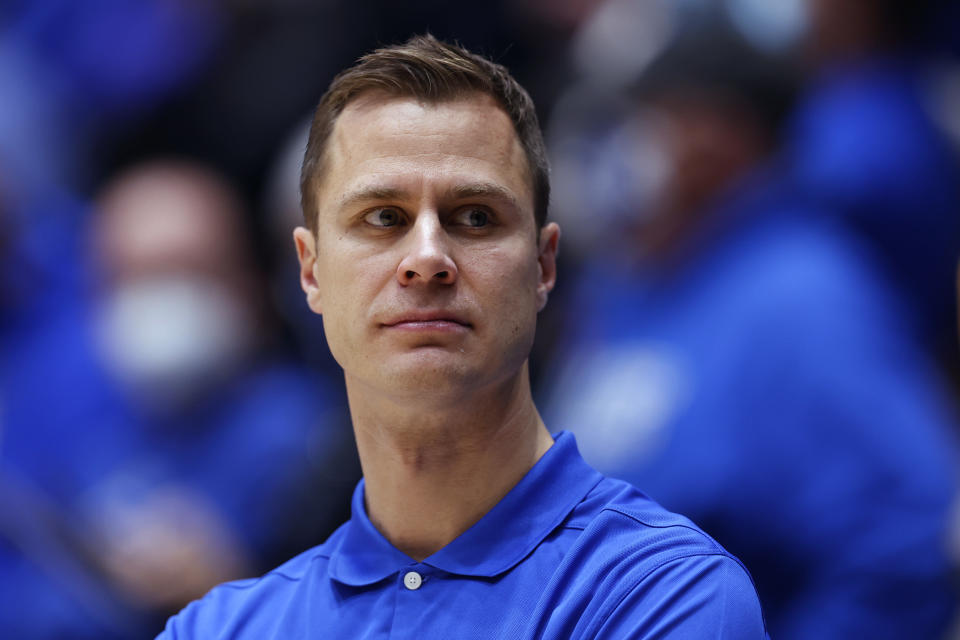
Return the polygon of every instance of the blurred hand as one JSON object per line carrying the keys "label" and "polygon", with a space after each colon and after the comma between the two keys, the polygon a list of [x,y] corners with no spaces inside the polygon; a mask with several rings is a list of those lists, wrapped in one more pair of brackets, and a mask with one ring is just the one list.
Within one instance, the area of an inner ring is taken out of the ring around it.
{"label": "blurred hand", "polygon": [[106,514],[106,520],[99,523],[104,535],[99,553],[104,570],[124,595],[144,608],[174,610],[201,596],[213,586],[221,582],[247,575],[248,562],[237,538],[214,508],[199,496],[182,487],[168,486],[154,491],[144,500],[133,503],[111,505]]}

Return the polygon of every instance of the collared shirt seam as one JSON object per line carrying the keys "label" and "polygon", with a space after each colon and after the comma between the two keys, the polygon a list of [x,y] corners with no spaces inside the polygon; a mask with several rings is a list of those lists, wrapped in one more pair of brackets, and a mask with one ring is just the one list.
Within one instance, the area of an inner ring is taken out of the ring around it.
{"label": "collared shirt seam", "polygon": [[565,509],[561,518],[554,524],[548,528],[532,542],[519,557],[491,575],[490,577],[496,576],[512,569],[529,557],[553,532],[559,529],[565,529],[584,530],[584,528],[574,527],[566,527],[565,522],[570,519],[572,514],[604,480],[603,476],[600,476],[594,484],[581,496],[579,500]]}
{"label": "collared shirt seam", "polygon": [[[655,572],[662,569],[672,563],[687,559],[706,557],[719,557],[733,560],[742,570],[746,571],[742,564],[727,553],[721,552],[709,552],[689,553],[677,555],[664,560],[642,574],[632,586],[623,593],[603,616],[599,620],[594,629],[598,629],[602,628],[613,613],[618,609],[625,599],[633,593]],[[750,578],[748,571],[747,573],[748,578]]]}
{"label": "collared shirt seam", "polygon": [[659,529],[680,528],[686,529],[695,534],[712,548],[713,552],[722,555],[727,555],[722,547],[712,538],[694,525],[681,522],[674,522],[667,524],[656,524],[647,522],[634,514],[623,510],[615,506],[608,505],[602,510],[614,512],[626,517],[646,527]]}
{"label": "collared shirt seam", "polygon": [[[229,588],[235,590],[244,590],[255,587],[267,579],[274,576],[279,577],[291,582],[299,582],[303,580],[304,575],[295,576],[289,575],[283,572],[278,569],[274,569],[259,577],[243,580],[244,584],[238,584],[235,582],[228,582],[221,585],[224,588]],[[329,560],[331,556],[318,553],[309,559],[309,564],[311,564],[319,559],[325,559]]]}
{"label": "collared shirt seam", "polygon": [[444,567],[440,567],[430,564],[434,568],[442,570],[448,573],[475,578],[491,578],[497,576],[513,569],[520,564],[533,553],[551,534],[559,529],[570,529],[583,531],[585,527],[570,527],[565,524],[571,517],[574,512],[604,480],[603,476],[596,474],[599,476],[594,484],[587,489],[578,501],[570,505],[562,511],[562,515],[555,524],[544,530],[541,535],[530,539],[529,545],[525,547],[523,553],[518,554],[515,558],[492,571],[483,573],[466,573],[458,571],[452,571]]}

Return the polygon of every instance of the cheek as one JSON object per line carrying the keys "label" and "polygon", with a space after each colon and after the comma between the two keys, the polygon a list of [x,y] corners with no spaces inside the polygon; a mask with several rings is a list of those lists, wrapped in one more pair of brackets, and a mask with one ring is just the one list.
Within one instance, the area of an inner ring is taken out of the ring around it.
{"label": "cheek", "polygon": [[[317,278],[326,306],[333,304],[338,311],[356,310],[357,306],[365,299],[369,302],[368,292],[382,287],[384,281],[392,276],[394,271],[390,264],[391,258],[385,252],[375,251],[342,236],[319,248],[318,271]],[[360,319],[355,316],[353,320]]]}
{"label": "cheek", "polygon": [[364,339],[363,331],[376,294],[382,287],[382,278],[373,279],[372,274],[384,272],[382,265],[371,264],[371,260],[352,255],[339,257],[323,261],[320,266],[318,280],[323,306],[323,320],[328,342],[336,358],[340,361],[338,349],[351,348]]}
{"label": "cheek", "polygon": [[483,290],[489,293],[487,300],[497,308],[497,323],[504,330],[514,333],[523,332],[525,325],[535,320],[538,308],[537,287],[539,276],[538,266],[534,256],[529,249],[511,252],[504,250],[493,251],[481,258],[471,269],[481,281]]}

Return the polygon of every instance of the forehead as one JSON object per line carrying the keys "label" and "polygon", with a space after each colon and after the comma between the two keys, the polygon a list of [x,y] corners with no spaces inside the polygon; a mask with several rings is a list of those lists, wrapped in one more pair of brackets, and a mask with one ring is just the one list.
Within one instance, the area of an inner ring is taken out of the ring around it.
{"label": "forehead", "polygon": [[458,182],[493,182],[510,191],[519,202],[533,209],[530,171],[523,148],[508,116],[492,97],[477,92],[451,100],[434,103],[426,103],[413,98],[395,97],[375,91],[360,96],[349,104],[338,117],[329,140],[320,197],[322,208],[353,189],[376,187],[420,190],[433,186],[444,189],[456,188]]}

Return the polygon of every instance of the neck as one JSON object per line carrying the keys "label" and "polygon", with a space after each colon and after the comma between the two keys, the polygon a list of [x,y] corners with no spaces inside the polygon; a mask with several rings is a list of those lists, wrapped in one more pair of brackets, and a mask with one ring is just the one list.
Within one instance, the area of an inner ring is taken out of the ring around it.
{"label": "neck", "polygon": [[395,547],[419,561],[439,550],[475,523],[512,489],[553,443],[533,403],[525,364],[518,377],[485,392],[438,400],[425,407],[423,394],[413,394],[408,402],[382,396],[347,378],[347,389],[356,438],[365,481],[366,510],[372,523]]}

